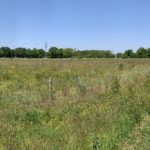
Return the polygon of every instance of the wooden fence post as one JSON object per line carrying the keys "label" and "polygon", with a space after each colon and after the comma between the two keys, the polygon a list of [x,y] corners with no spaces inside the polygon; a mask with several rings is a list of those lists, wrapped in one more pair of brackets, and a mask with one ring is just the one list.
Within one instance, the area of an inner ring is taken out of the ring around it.
{"label": "wooden fence post", "polygon": [[49,80],[49,88],[48,92],[49,96],[49,100],[52,101],[53,100],[52,89],[52,77],[50,77]]}

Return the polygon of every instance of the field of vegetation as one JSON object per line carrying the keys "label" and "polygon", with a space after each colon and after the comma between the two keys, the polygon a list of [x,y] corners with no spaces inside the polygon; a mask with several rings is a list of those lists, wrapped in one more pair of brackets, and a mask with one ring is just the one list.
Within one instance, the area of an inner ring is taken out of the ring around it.
{"label": "field of vegetation", "polygon": [[148,140],[150,137],[148,133],[149,129],[144,118],[149,116],[150,112],[150,59],[62,59],[2,59],[0,61],[0,150],[26,150],[30,149],[57,150],[98,150],[141,149],[142,145],[142,141],[138,144],[135,134],[142,121],[144,122],[145,126],[141,132],[141,134],[144,138],[144,149],[149,149],[149,144]]}

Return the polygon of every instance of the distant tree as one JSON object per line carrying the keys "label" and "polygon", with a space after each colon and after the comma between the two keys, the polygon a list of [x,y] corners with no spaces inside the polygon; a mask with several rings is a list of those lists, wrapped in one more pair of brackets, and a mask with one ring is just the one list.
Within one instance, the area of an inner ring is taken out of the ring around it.
{"label": "distant tree", "polygon": [[32,50],[31,49],[27,49],[26,52],[26,57],[28,58],[32,58]]}
{"label": "distant tree", "polygon": [[26,56],[26,49],[24,48],[18,47],[20,48],[16,48],[15,51],[15,56],[21,58],[27,57]]}
{"label": "distant tree", "polygon": [[1,53],[0,51],[1,55],[0,53],[1,57],[11,57],[11,49],[8,47],[1,47],[0,49]]}
{"label": "distant tree", "polygon": [[80,53],[81,52],[77,49],[75,49],[74,54],[74,56],[72,57],[80,59],[81,58]]}
{"label": "distant tree", "polygon": [[106,52],[105,50],[105,58],[111,58],[115,57],[114,53],[113,55],[111,51],[107,50]]}
{"label": "distant tree", "polygon": [[0,57],[4,57],[4,54],[2,49],[0,47]]}
{"label": "distant tree", "polygon": [[146,49],[142,47],[140,47],[137,51],[136,53],[138,58],[146,58],[147,56],[147,49]]}
{"label": "distant tree", "polygon": [[46,56],[50,57],[51,58],[73,58],[71,57],[78,58],[112,58],[116,56],[118,58],[150,58],[150,48],[144,49],[146,48],[140,47],[136,52],[136,53],[131,49],[126,50],[124,53],[117,53],[115,56],[111,51],[107,50],[80,50],[69,48],[63,48],[65,49],[55,47],[51,47],[48,52],[47,52],[42,49],[37,49],[35,48],[31,49],[19,47],[14,49],[12,49],[8,47],[0,47],[0,57],[13,58],[11,57],[28,58],[43,58]]}
{"label": "distant tree", "polygon": [[52,58],[63,58],[63,49],[55,47],[51,47],[49,50],[49,56]]}
{"label": "distant tree", "polygon": [[72,58],[74,55],[75,50],[71,48],[66,48],[64,49],[63,50],[63,58]]}
{"label": "distant tree", "polygon": [[41,58],[45,57],[45,53],[47,53],[42,49],[38,49],[34,48],[33,51],[34,58]]}
{"label": "distant tree", "polygon": [[150,58],[150,48],[148,48],[147,51],[147,57]]}
{"label": "distant tree", "polygon": [[76,51],[76,56],[78,54],[78,57],[83,58],[111,58],[115,57],[114,53],[113,55],[111,51],[99,50],[84,50],[82,51],[78,51],[78,53]]}
{"label": "distant tree", "polygon": [[122,58],[123,56],[124,55],[120,52],[116,54],[117,59],[118,58]]}
{"label": "distant tree", "polygon": [[135,56],[135,52],[134,54],[133,50],[129,49],[130,50],[126,50],[123,55],[123,58],[134,58]]}
{"label": "distant tree", "polygon": [[46,53],[43,49],[39,49],[37,50],[38,52],[38,58],[42,58],[46,56],[45,53]]}

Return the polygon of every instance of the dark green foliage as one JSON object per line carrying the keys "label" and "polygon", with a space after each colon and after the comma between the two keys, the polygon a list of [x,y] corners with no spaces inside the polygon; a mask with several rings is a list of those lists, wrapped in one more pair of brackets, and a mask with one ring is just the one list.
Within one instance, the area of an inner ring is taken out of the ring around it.
{"label": "dark green foliage", "polygon": [[11,49],[8,47],[1,47],[0,50],[0,57],[11,57]]}
{"label": "dark green foliage", "polygon": [[53,47],[49,48],[49,51],[47,52],[42,49],[37,49],[35,48],[31,49],[19,47],[19,48],[12,49],[8,47],[1,47],[0,50],[0,57],[9,58],[15,58],[13,57],[22,58],[42,58],[46,57],[53,58],[116,58],[150,58],[150,48],[146,49],[142,47],[141,47],[135,52],[134,53],[132,49],[127,50],[123,53],[120,52],[116,54],[114,54],[109,50],[78,50],[71,48],[61,48]]}
{"label": "dark green foliage", "polygon": [[49,50],[49,56],[52,58],[63,58],[63,50],[56,47],[51,47]]}
{"label": "dark green foliage", "polygon": [[146,58],[147,56],[147,49],[146,49],[142,47],[140,47],[137,51],[137,57],[140,58]]}
{"label": "dark green foliage", "polygon": [[135,52],[134,54],[133,50],[129,49],[130,50],[126,50],[123,55],[122,57],[125,58],[134,58],[135,56]]}
{"label": "dark green foliage", "polygon": [[37,49],[35,48],[32,50],[24,48],[21,48],[11,49],[7,47],[1,47],[0,50],[0,57],[13,58],[13,57],[24,58],[42,58],[44,57],[46,52],[42,49]]}
{"label": "dark green foliage", "polygon": [[63,50],[63,58],[72,58],[74,56],[75,50],[71,48],[66,48],[64,49]]}
{"label": "dark green foliage", "polygon": [[31,50],[32,49],[22,48],[20,47],[15,49],[11,49],[8,47],[1,47],[0,50],[0,57],[11,58],[17,57],[20,58],[42,58],[46,57],[53,58],[74,58],[72,57],[79,58],[112,58],[116,56],[110,51],[100,50],[88,50],[80,51],[75,49],[69,48],[64,48],[51,47],[48,52],[46,52],[42,49],[37,49],[35,48]]}
{"label": "dark green foliage", "polygon": [[123,56],[124,55],[120,52],[116,54],[117,59],[118,58],[122,58]]}
{"label": "dark green foliage", "polygon": [[99,150],[100,148],[100,139],[98,137],[94,137],[93,142],[93,150]]}
{"label": "dark green foliage", "polygon": [[147,51],[147,57],[150,58],[150,48],[148,48]]}
{"label": "dark green foliage", "polygon": [[35,109],[35,110],[30,111],[26,113],[24,118],[22,118],[24,122],[24,123],[29,124],[40,124],[42,123],[41,119],[42,120],[46,121],[48,116],[48,119],[50,117],[49,113],[45,112],[44,112],[40,110]]}
{"label": "dark green foliage", "polygon": [[117,53],[116,56],[118,58],[150,58],[150,48],[146,48],[148,49],[141,47],[135,52],[132,52],[134,51],[130,49],[125,51],[124,53]]}
{"label": "dark green foliage", "polygon": [[113,55],[111,51],[99,50],[83,50],[85,51],[80,51],[76,52],[76,56],[80,57],[81,58],[111,58],[115,57],[114,53]]}

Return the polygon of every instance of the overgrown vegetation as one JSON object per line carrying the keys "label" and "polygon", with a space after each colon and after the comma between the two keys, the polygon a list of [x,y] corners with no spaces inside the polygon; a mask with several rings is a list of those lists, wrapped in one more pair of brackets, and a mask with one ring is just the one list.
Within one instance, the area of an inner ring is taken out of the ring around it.
{"label": "overgrown vegetation", "polygon": [[[50,149],[55,150],[59,149],[72,150],[76,149],[95,150],[113,150],[122,149],[125,142],[128,138],[129,134],[133,131],[136,125],[142,120],[145,115],[149,114],[150,110],[150,60],[146,59],[121,59],[123,60],[115,59],[56,59],[0,59],[0,149]],[[49,89],[49,80],[50,76],[52,80],[52,89]],[[50,96],[50,91],[52,95],[52,99]]]}
{"label": "overgrown vegetation", "polygon": [[48,52],[47,52],[42,49],[38,49],[34,48],[35,49],[20,48],[22,47],[18,48],[12,49],[8,47],[1,47],[0,50],[0,57],[9,58],[30,58],[45,58],[43,57],[50,58],[115,58],[113,57],[120,58],[150,58],[150,48],[144,49],[146,48],[140,47],[135,53],[133,50],[129,49],[130,50],[126,50],[122,53],[119,53],[115,54],[109,50],[79,50],[71,48],[61,48],[53,47],[49,48]]}
{"label": "overgrown vegetation", "polygon": [[42,49],[38,49],[34,48],[35,49],[20,48],[22,47],[18,48],[12,49],[8,47],[1,47],[0,50],[0,57],[12,58],[16,57],[21,58],[45,58],[43,57],[52,58],[112,58],[116,56],[112,53],[113,52],[106,50],[108,51],[102,50],[88,50],[80,51],[75,49],[69,48],[63,48],[51,47],[47,52]]}

